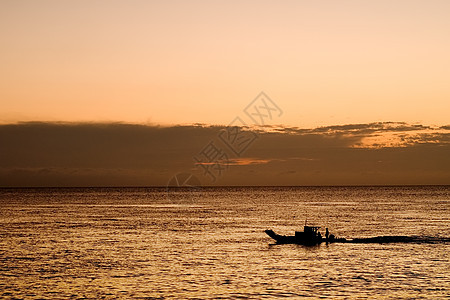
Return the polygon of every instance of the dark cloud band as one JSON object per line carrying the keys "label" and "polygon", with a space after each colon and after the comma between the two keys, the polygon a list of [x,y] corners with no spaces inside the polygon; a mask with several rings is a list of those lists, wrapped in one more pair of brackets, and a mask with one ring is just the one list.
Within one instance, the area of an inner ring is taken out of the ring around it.
{"label": "dark cloud band", "polygon": [[[230,158],[228,171],[214,184],[225,185],[342,185],[365,184],[450,184],[450,126],[435,128],[428,126],[389,122],[381,123],[340,125],[309,129],[267,126],[257,129],[258,139],[242,156]],[[113,123],[102,124],[88,123],[31,123],[0,125],[0,186],[164,186],[172,175],[182,171],[194,172],[202,179],[202,170],[193,162],[193,158],[209,141],[214,140],[225,127],[200,125],[182,126],[155,126]]]}

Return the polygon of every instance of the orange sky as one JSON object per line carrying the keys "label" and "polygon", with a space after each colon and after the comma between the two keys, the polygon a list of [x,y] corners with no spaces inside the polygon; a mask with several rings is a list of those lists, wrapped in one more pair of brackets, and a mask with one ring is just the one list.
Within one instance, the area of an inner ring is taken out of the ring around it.
{"label": "orange sky", "polygon": [[211,124],[229,124],[260,91],[265,91],[282,109],[284,114],[274,122],[290,126],[313,127],[322,125],[398,121],[436,125],[448,125],[450,106],[450,1],[431,1],[398,0],[394,1],[227,1],[0,1],[0,35],[2,43],[0,50],[0,122],[40,120],[51,121],[115,121],[172,124],[204,123]]}

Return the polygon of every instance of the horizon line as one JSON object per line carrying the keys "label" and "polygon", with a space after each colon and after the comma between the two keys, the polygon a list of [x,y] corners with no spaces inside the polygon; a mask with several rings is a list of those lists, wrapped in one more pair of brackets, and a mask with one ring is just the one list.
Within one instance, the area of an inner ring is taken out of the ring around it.
{"label": "horizon line", "polygon": [[315,187],[450,187],[450,184],[368,184],[360,185],[354,184],[356,185],[216,185],[182,186],[163,186],[159,185],[151,186],[152,185],[146,186],[0,186],[0,189],[47,189],[45,188],[54,189],[59,189],[57,188],[66,189],[74,189],[93,188],[91,189],[110,188],[112,189],[117,188],[150,188],[179,189],[202,188],[245,188],[266,187],[272,188],[283,187],[297,188],[310,187],[314,188]]}

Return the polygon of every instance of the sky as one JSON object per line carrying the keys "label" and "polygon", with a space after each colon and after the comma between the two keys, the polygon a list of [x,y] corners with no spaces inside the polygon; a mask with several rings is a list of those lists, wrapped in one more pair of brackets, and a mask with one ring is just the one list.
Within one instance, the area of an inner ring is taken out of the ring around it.
{"label": "sky", "polygon": [[[445,0],[419,1],[415,0],[379,1],[346,0],[342,1],[138,1],[53,1],[5,0],[0,2],[0,135],[2,141],[0,161],[0,186],[91,185],[163,185],[177,172],[193,172],[207,184],[230,185],[269,185],[275,174],[279,185],[367,184],[450,184],[448,159],[438,153],[448,149],[448,134],[450,101],[450,2]],[[229,172],[212,182],[203,174],[206,164],[193,160],[210,141],[221,141],[218,134],[230,125],[250,125],[259,136],[255,145],[238,155],[227,148]],[[145,151],[153,154],[143,160],[153,159],[165,164],[166,168],[143,162],[144,169],[123,156],[123,163],[111,160],[99,165],[94,162],[100,153],[134,155],[141,139]],[[82,156],[65,148],[64,143],[80,149]],[[396,162],[384,171],[379,167],[387,160]],[[296,156],[289,150],[302,152],[305,146],[312,152]],[[46,143],[41,144],[30,132],[43,137]],[[177,141],[189,139],[190,149]],[[346,164],[327,164],[333,158]],[[326,146],[315,144],[316,140],[327,141]],[[353,161],[356,152],[362,155],[359,161]],[[337,148],[342,150],[342,156],[335,157]],[[140,135],[142,131],[149,135],[148,140]],[[159,147],[163,140],[170,148]],[[276,141],[275,148],[266,141]],[[372,174],[362,176],[363,169]],[[207,133],[208,138],[197,139]]]}
{"label": "sky", "polygon": [[448,123],[450,87],[450,2],[445,0],[419,1],[415,0],[379,1],[197,1],[49,1],[5,0],[0,3],[0,36],[3,44],[0,50],[0,80],[1,122],[32,121],[115,121],[158,124],[185,124],[200,123],[225,125],[262,90],[276,101],[284,112],[280,124],[311,128],[325,125],[393,121],[444,125]]}

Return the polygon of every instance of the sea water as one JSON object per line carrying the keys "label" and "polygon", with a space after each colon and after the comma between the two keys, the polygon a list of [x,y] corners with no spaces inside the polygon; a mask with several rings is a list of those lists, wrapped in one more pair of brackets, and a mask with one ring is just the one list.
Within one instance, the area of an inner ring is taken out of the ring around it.
{"label": "sea water", "polygon": [[[164,188],[0,189],[0,298],[47,299],[116,299],[213,298],[217,299],[295,297],[362,299],[367,298],[442,299],[450,295],[450,186],[410,186],[406,187],[233,187],[168,190]],[[359,238],[387,235],[421,237],[419,242],[409,243],[325,244],[309,247],[298,245],[273,245],[274,241],[264,234],[264,229],[271,229],[280,234],[292,235],[295,230],[301,230],[305,224],[320,226],[323,235],[326,226],[336,237]]]}

